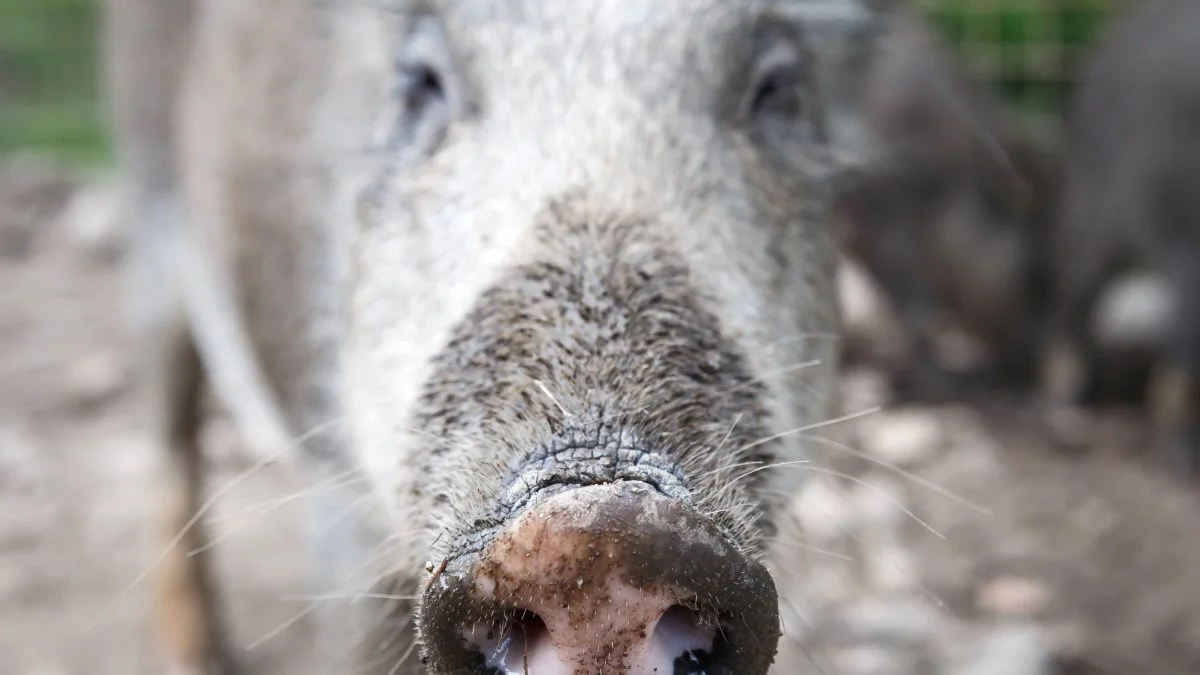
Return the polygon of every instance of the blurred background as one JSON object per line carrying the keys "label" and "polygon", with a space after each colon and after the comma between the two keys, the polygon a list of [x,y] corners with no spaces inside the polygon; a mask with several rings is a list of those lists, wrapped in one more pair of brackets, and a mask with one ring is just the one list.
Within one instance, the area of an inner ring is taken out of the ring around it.
{"label": "blurred background", "polygon": [[[8,0],[0,9],[0,99],[5,103],[0,120],[0,150],[7,154],[25,150],[49,153],[73,162],[93,165],[107,162],[108,150],[100,89],[94,63],[99,13],[98,0]],[[918,6],[976,76],[993,86],[1027,118],[1050,132],[1055,129],[1072,81],[1073,66],[1114,9],[1134,0],[919,0]]]}
{"label": "blurred background", "polygon": [[109,157],[100,86],[96,70],[97,25],[100,14],[100,3],[93,0],[13,0],[0,7],[0,100],[5,102],[0,115],[0,150],[7,154],[23,151],[50,153],[67,161],[89,165],[104,164]]}
{"label": "blurred background", "polygon": [[[867,460],[830,459],[840,478],[819,482],[795,499],[795,519],[809,529],[810,544],[796,559],[803,573],[789,610],[813,673],[1003,675],[1200,673],[1200,505],[1193,490],[1157,463],[1144,393],[1168,298],[1150,275],[1130,275],[1112,288],[1095,323],[1114,335],[1115,395],[1090,398],[1086,416],[1046,425],[1028,386],[982,385],[971,369],[994,337],[949,329],[928,358],[972,385],[925,382],[927,363],[915,359],[904,341],[903,299],[889,297],[874,270],[881,253],[847,248],[841,288],[849,333],[843,389],[846,414],[880,405],[884,410],[849,424],[843,440]],[[118,265],[124,241],[96,58],[99,0],[1,0],[0,5],[0,395],[0,674],[162,673],[146,608],[150,580],[139,578],[163,541],[146,523],[154,503],[155,461],[136,433]],[[1003,110],[1001,126],[1052,156],[1061,145],[1064,114],[1080,65],[1115,16],[1138,0],[920,0],[916,9],[954,64]],[[265,669],[300,673],[310,641],[298,616],[308,604],[292,597],[304,578],[297,562],[299,515],[284,497],[301,489],[269,469],[256,472],[222,497],[211,516],[219,543],[217,557],[236,633]],[[251,466],[219,414],[205,434],[216,490]],[[959,317],[962,323],[993,327],[1010,319],[996,309],[993,317]],[[994,306],[960,299],[946,302],[950,318],[969,304],[989,313]],[[964,252],[971,264],[1000,250],[984,247]],[[1078,439],[1067,451],[1057,434]],[[966,220],[994,217],[969,210]]]}

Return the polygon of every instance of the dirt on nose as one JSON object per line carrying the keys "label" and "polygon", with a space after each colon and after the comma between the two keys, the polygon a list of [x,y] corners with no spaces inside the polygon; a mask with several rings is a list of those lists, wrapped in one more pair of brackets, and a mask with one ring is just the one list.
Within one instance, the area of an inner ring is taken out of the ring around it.
{"label": "dirt on nose", "polygon": [[707,520],[679,501],[662,495],[646,484],[632,481],[574,489],[558,495],[521,514],[503,529],[473,561],[458,560],[430,585],[423,602],[427,643],[433,660],[463,650],[492,668],[558,674],[675,672],[684,661],[710,661],[716,672],[765,673],[773,658],[779,630],[775,585],[764,567],[740,554]]}

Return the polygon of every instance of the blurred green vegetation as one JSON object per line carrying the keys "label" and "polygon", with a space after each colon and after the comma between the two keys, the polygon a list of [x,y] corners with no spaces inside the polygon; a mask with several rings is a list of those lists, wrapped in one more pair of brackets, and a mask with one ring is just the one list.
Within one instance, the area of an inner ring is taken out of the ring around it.
{"label": "blurred green vegetation", "polygon": [[[47,151],[74,161],[89,164],[106,162],[110,153],[97,77],[96,48],[100,0],[0,0],[0,154],[24,150]],[[1070,77],[1081,49],[1092,43],[1117,0],[918,0],[934,23],[962,54],[966,64],[1025,112],[1052,117],[1058,116],[1070,90]]]}
{"label": "blurred green vegetation", "polygon": [[919,0],[925,13],[980,77],[994,86],[1023,113],[1041,117],[1058,118],[1069,96],[1079,58],[1099,37],[1112,13],[1123,4],[1123,0]]}
{"label": "blurred green vegetation", "polygon": [[88,165],[107,162],[109,154],[104,113],[99,93],[96,53],[100,0],[0,0],[0,155],[29,150],[51,153],[70,161]]}

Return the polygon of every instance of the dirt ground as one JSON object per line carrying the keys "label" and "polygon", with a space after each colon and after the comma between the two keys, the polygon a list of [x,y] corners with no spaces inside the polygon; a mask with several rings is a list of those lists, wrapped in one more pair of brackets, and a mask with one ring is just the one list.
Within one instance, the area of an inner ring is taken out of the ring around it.
{"label": "dirt ground", "polygon": [[[1193,491],[1160,474],[1143,451],[1146,437],[1135,416],[1113,413],[1094,422],[1105,447],[1080,457],[1055,456],[1024,422],[1022,410],[977,411],[948,407],[905,414],[935,422],[937,441],[911,441],[913,420],[876,424],[871,462],[847,463],[843,470],[890,484],[908,512],[897,523],[895,543],[861,544],[859,554],[811,565],[800,555],[786,585],[806,627],[794,636],[814,673],[1138,673],[1149,675],[1200,673],[1200,503]],[[0,206],[0,489],[0,673],[19,675],[101,675],[163,672],[147,610],[152,580],[135,582],[153,561],[161,542],[153,538],[155,462],[139,430],[131,395],[117,266],[103,251],[104,232],[62,217],[31,217],[29,211]],[[211,513],[218,567],[236,636],[255,672],[305,673],[311,629],[305,618],[288,623],[309,604],[302,591],[305,571],[300,501],[280,502],[302,489],[280,469],[263,469],[223,495]],[[214,490],[246,472],[249,465],[227,427],[217,419],[207,433]],[[898,607],[897,621],[911,634],[930,611],[940,616],[926,632],[920,658],[892,650],[896,630],[870,630],[869,608]],[[1051,659],[1039,666],[1021,667],[1013,650],[987,647],[1002,627],[1033,625]],[[880,500],[853,505],[859,517],[823,536],[814,530],[808,551],[849,546],[846,534],[870,531]],[[852,504],[855,481],[827,482],[836,497]],[[903,564],[879,567],[892,548]]]}

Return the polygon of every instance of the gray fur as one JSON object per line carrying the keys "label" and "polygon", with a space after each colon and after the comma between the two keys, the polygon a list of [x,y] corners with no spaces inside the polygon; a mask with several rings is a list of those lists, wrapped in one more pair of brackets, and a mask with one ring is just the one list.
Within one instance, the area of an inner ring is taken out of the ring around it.
{"label": "gray fur", "polygon": [[[833,33],[868,18],[851,0],[726,2],[722,0],[434,2],[278,0],[267,18],[258,4],[238,0],[199,0],[185,39],[141,50],[185,50],[178,77],[141,85],[153,94],[177,97],[178,107],[150,114],[171,132],[150,143],[170,178],[160,190],[186,205],[192,273],[191,320],[210,378],[241,377],[241,385],[218,388],[227,405],[242,406],[244,431],[278,444],[274,398],[292,437],[339,419],[338,431],[312,436],[303,446],[319,464],[361,470],[372,497],[354,526],[375,538],[361,546],[384,559],[387,586],[411,589],[424,579],[424,564],[459,552],[538,490],[513,487],[532,463],[564,460],[564,447],[596,459],[564,474],[585,483],[613,478],[596,467],[624,452],[653,460],[737,548],[753,558],[768,557],[780,508],[806,473],[798,466],[751,470],[810,458],[800,429],[828,416],[840,325],[833,284],[836,256],[828,220],[829,184],[837,155],[825,92],[853,75]],[[798,57],[799,113],[786,118],[747,116],[759,47]],[[397,96],[397,61],[437,64],[446,96],[433,113],[411,125]],[[118,127],[127,148],[146,133],[126,115]],[[402,602],[391,630],[411,631]],[[419,672],[415,655],[401,671],[386,661],[381,672]],[[109,0],[129,11],[147,0]],[[331,552],[331,568],[354,567]],[[271,386],[256,392],[255,369]],[[219,303],[236,297],[238,312]]]}

